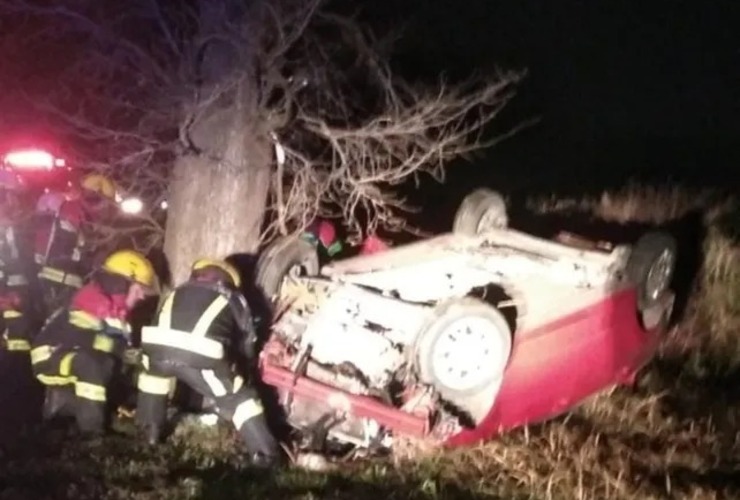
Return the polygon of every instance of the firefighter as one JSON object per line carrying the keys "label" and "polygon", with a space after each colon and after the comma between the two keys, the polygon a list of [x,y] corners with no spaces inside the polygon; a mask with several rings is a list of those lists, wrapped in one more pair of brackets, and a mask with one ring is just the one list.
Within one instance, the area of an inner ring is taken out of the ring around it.
{"label": "firefighter", "polygon": [[99,174],[91,174],[84,177],[78,187],[67,193],[51,192],[44,194],[37,203],[37,220],[35,234],[35,262],[39,268],[38,275],[39,281],[47,308],[51,312],[76,290],[82,286],[83,279],[89,270],[89,260],[85,254],[85,227],[88,223],[105,218],[110,208],[114,206],[117,186],[110,179]]}
{"label": "firefighter", "polygon": [[302,238],[317,247],[322,249],[329,258],[333,258],[343,250],[343,246],[341,241],[338,236],[336,228],[333,223],[325,219],[318,218],[313,221],[305,230],[302,235]]}
{"label": "firefighter", "polygon": [[160,440],[165,423],[168,396],[175,381],[180,381],[202,396],[215,402],[216,413],[223,419],[231,421],[244,441],[253,465],[268,467],[280,460],[279,445],[267,426],[262,405],[255,390],[244,382],[231,367],[240,354],[249,357],[253,355],[254,329],[249,308],[243,295],[239,291],[241,284],[239,273],[231,264],[218,260],[200,259],[193,264],[189,280],[178,287],[165,298],[159,310],[157,325],[142,328],[141,346],[144,352],[143,363],[146,369],[140,374],[137,385],[139,390],[136,415],[138,423],[145,430],[150,444],[155,444]]}
{"label": "firefighter", "polygon": [[20,195],[24,185],[15,173],[5,170],[0,170],[0,305],[2,312],[0,331],[2,335],[0,346],[6,351],[23,353],[27,356],[30,349],[30,342],[35,326],[31,309],[29,275],[32,267],[26,258],[28,254],[25,248],[23,235],[19,228],[22,216]]}
{"label": "firefighter", "polygon": [[375,234],[371,234],[364,239],[361,246],[359,251],[359,255],[370,255],[383,252],[389,249],[390,247],[387,242],[386,242],[380,238]]}
{"label": "firefighter", "polygon": [[127,318],[132,309],[148,295],[158,292],[158,281],[151,262],[141,254],[132,250],[120,250],[108,256],[89,282],[74,294],[68,307],[57,310],[49,319],[33,342],[31,360],[34,373],[39,381],[47,387],[43,413],[46,419],[73,414],[81,431],[86,434],[99,435],[105,431],[108,417],[109,389],[121,367],[122,358],[126,354],[130,339],[130,326]]}

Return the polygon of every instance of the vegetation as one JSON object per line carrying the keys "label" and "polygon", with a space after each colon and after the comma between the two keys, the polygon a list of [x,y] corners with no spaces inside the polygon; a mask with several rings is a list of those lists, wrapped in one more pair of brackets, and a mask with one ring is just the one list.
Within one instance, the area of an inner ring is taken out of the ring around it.
{"label": "vegetation", "polygon": [[[707,193],[632,188],[590,200],[529,200],[533,211],[567,214],[569,220],[587,212],[604,221],[666,223],[688,242],[699,236],[696,275],[686,277],[682,286],[692,294],[664,341],[658,358],[646,370],[635,387],[617,389],[601,395],[561,419],[516,431],[474,449],[430,452],[421,456],[343,462],[335,472],[313,473],[295,468],[269,474],[253,471],[241,463],[229,429],[183,427],[162,448],[152,449],[133,439],[130,423],[118,422],[123,435],[109,438],[103,443],[78,443],[59,430],[35,431],[4,450],[0,463],[0,499],[60,498],[122,498],[137,499],[172,498],[454,498],[577,499],[740,498],[739,392],[736,386],[740,373],[740,345],[737,334],[740,318],[740,255],[733,238],[734,203]],[[682,260],[681,268],[691,267],[690,259]]]}

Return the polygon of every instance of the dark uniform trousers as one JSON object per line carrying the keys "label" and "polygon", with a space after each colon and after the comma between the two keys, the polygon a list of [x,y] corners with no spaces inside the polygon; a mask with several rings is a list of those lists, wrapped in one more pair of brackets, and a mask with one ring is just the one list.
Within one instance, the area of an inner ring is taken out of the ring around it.
{"label": "dark uniform trousers", "polygon": [[143,426],[153,426],[157,429],[161,429],[165,426],[168,397],[175,381],[180,381],[204,397],[214,399],[216,411],[220,418],[232,422],[245,443],[249,452],[272,456],[276,454],[276,444],[265,421],[263,407],[255,390],[242,384],[242,377],[235,377],[229,366],[225,361],[211,369],[200,369],[166,361],[155,361],[148,359],[146,363],[150,368],[140,374],[138,381],[137,421]]}
{"label": "dark uniform trousers", "polygon": [[233,304],[227,295],[199,285],[184,285],[168,296],[159,312],[157,326],[143,327],[141,343],[145,354],[143,362],[145,369],[138,378],[137,420],[140,425],[159,430],[164,426],[168,396],[176,379],[204,397],[214,400],[217,414],[224,420],[231,421],[243,439],[250,454],[276,458],[280,449],[266,423],[263,407],[255,390],[243,384],[243,379],[236,376],[227,359],[227,336],[235,330]]}

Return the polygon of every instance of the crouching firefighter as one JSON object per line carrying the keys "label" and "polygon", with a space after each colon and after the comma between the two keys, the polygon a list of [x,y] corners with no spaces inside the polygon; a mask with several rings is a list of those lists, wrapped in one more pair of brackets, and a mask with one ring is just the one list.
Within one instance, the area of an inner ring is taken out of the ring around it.
{"label": "crouching firefighter", "polygon": [[141,344],[145,369],[140,375],[138,381],[137,422],[146,431],[148,441],[153,445],[160,440],[165,425],[168,396],[172,384],[179,381],[204,397],[214,400],[217,414],[224,420],[231,421],[244,441],[253,465],[268,467],[277,463],[280,458],[279,445],[267,426],[262,405],[255,390],[251,387],[239,384],[242,380],[231,367],[237,353],[231,349],[240,348],[244,356],[251,356],[254,333],[250,312],[245,298],[238,290],[241,285],[238,271],[228,262],[202,259],[193,263],[190,279],[169,294],[159,309],[157,325],[142,328]]}
{"label": "crouching firefighter", "polygon": [[51,316],[34,341],[31,356],[32,366],[37,379],[46,386],[46,398],[44,404],[44,417],[48,419],[58,416],[74,416],[81,432],[95,436],[104,433],[109,422],[109,389],[119,371],[122,359],[129,344],[130,328],[127,318],[134,306],[158,288],[156,274],[150,261],[139,253],[131,250],[120,250],[108,256],[89,282],[74,294],[67,308],[61,308]]}

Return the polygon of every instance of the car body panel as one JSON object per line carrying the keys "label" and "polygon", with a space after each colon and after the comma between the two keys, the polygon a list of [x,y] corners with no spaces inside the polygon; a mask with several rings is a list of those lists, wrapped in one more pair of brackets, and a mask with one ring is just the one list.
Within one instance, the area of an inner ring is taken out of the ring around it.
{"label": "car body panel", "polygon": [[[502,289],[504,297],[489,301],[509,319],[513,336],[513,346],[501,385],[471,401],[480,422],[474,427],[438,432],[424,424],[423,416],[407,412],[405,408],[372,404],[355,394],[331,385],[319,386],[303,375],[289,375],[279,357],[262,356],[263,374],[280,389],[334,408],[337,400],[344,401],[353,412],[403,434],[431,431],[424,438],[451,446],[470,445],[516,427],[543,421],[568,411],[588,397],[608,387],[628,381],[655,353],[663,322],[654,320],[670,312],[672,302],[651,315],[651,327],[645,328],[638,311],[636,283],[630,282],[623,270],[632,248],[611,246],[546,240],[510,229],[496,229],[474,237],[450,233],[375,254],[346,259],[325,266],[318,277],[296,278],[291,286],[286,282],[280,292],[281,314],[272,327],[286,338],[324,338],[327,344],[316,350],[318,356],[328,362],[340,362],[344,339],[353,339],[353,332],[370,333],[374,328],[399,344],[413,346],[413,338],[438,304],[451,298],[468,296],[476,287],[494,285]],[[393,356],[358,337],[358,352],[347,358],[369,370]]]}
{"label": "car body panel", "polygon": [[605,388],[627,380],[647,362],[655,352],[660,336],[658,331],[647,331],[641,326],[636,310],[636,290],[630,287],[618,291],[598,303],[519,335],[515,340],[510,363],[504,375],[504,382],[488,415],[475,429],[466,429],[447,440],[448,445],[469,445],[492,437],[505,430],[546,420],[567,411],[588,397]]}

